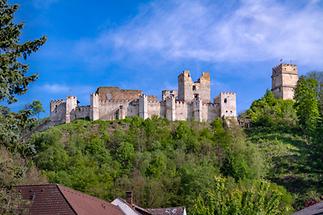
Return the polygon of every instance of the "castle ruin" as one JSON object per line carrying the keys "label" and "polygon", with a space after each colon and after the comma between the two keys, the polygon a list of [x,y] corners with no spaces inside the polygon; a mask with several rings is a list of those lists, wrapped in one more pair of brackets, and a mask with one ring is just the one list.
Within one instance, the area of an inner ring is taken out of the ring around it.
{"label": "castle ruin", "polygon": [[202,122],[211,122],[218,117],[226,117],[236,118],[236,94],[232,92],[223,92],[211,101],[211,81],[209,72],[203,72],[201,76],[197,81],[193,82],[189,71],[184,71],[178,77],[178,90],[163,90],[161,102],[154,96],[146,95],[140,90],[126,90],[115,87],[99,87],[90,97],[90,105],[86,106],[79,106],[76,96],[68,96],[66,100],[52,100],[50,103],[50,121],[55,124],[69,123],[75,119],[106,120],[124,119],[126,117],[139,116],[145,119],[155,116],[167,119],[171,121],[182,120],[192,120]]}
{"label": "castle ruin", "polygon": [[296,87],[298,80],[298,70],[297,65],[293,64],[279,64],[279,65],[273,68],[272,71],[272,91],[274,94],[276,98],[280,98],[285,100],[294,98],[294,91]]}

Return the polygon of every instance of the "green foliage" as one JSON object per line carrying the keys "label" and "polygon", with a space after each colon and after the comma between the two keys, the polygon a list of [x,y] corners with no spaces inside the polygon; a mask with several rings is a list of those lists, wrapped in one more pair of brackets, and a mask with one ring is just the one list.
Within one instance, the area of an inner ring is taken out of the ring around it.
{"label": "green foliage", "polygon": [[196,199],[198,195],[204,192],[213,185],[212,177],[218,175],[225,175],[238,179],[258,179],[266,174],[261,155],[255,147],[246,142],[243,132],[238,128],[232,130],[223,128],[221,119],[211,124],[194,122],[169,122],[164,119],[157,118],[144,120],[138,117],[112,122],[96,121],[92,122],[80,120],[68,124],[55,127],[41,133],[35,134],[28,143],[34,147],[35,151],[32,155],[36,164],[52,182],[60,183],[102,198],[111,200],[118,196],[124,196],[124,191],[133,190],[137,204],[147,207],[156,207],[176,205],[189,205]]}
{"label": "green foliage", "polygon": [[32,53],[37,51],[46,41],[45,37],[32,41],[28,41],[24,43],[20,44],[20,37],[23,27],[23,23],[16,24],[14,21],[14,15],[18,8],[18,5],[12,5],[8,4],[7,0],[0,0],[0,26],[1,24],[0,33],[0,101],[5,100],[12,102],[16,101],[16,94],[20,95],[26,93],[28,85],[35,80],[37,77],[36,73],[30,76],[26,76],[28,69],[28,65],[22,63],[21,58],[25,59]]}
{"label": "green foliage", "polygon": [[223,165],[221,169],[224,175],[232,177],[238,180],[247,178],[251,179],[252,178],[259,178],[263,177],[266,173],[266,169],[263,160],[262,156],[259,152],[255,146],[245,141],[245,136],[243,132],[238,128],[233,128],[226,132],[228,134],[221,134],[221,127],[216,133],[220,134],[223,142],[224,143],[223,148],[227,156],[224,160]]}
{"label": "green foliage", "polygon": [[30,110],[31,114],[31,116],[33,116],[37,115],[38,119],[39,119],[39,115],[41,112],[45,112],[41,103],[39,100],[36,100],[34,101],[30,104],[26,105],[25,109],[28,110]]}
{"label": "green foliage", "polygon": [[[35,103],[32,110],[25,109],[17,113],[11,112],[7,107],[0,106],[0,144],[1,149],[0,154],[0,214],[21,214],[25,212],[18,209],[18,205],[22,206],[19,196],[11,187],[17,183],[21,182],[28,177],[32,178],[35,177],[26,175],[27,171],[32,164],[26,165],[23,161],[19,159],[19,152],[23,152],[27,148],[24,142],[24,136],[33,124],[34,120],[29,118],[34,110],[39,109],[39,104]],[[28,85],[36,79],[38,75],[34,74],[29,76],[25,75],[28,71],[28,65],[22,63],[30,54],[38,50],[39,47],[45,43],[46,37],[37,40],[20,43],[20,36],[23,28],[23,24],[16,24],[14,21],[14,15],[18,8],[18,5],[10,5],[7,0],[0,0],[0,90],[0,101],[11,103],[17,101],[16,96],[21,95],[26,93]],[[35,178],[39,181],[39,176]],[[32,181],[24,181],[27,183]]]}
{"label": "green foliage", "polygon": [[315,72],[311,72],[306,76],[309,78],[315,79],[317,82],[318,83],[317,92],[318,97],[320,106],[320,112],[322,117],[323,115],[323,72],[321,71],[317,71]]}
{"label": "green foliage", "polygon": [[305,76],[301,76],[297,84],[295,91],[295,107],[296,109],[300,127],[301,127],[306,135],[311,136],[315,133],[320,116],[317,91],[318,84],[316,80],[311,78],[306,78]]}
{"label": "green foliage", "polygon": [[281,187],[264,180],[244,180],[237,182],[229,178],[215,177],[215,181],[213,189],[208,190],[207,195],[200,195],[195,201],[190,214],[207,215],[221,215],[238,214],[245,215],[290,214],[292,211],[292,198],[285,189]]}
{"label": "green foliage", "polygon": [[46,181],[40,177],[38,172],[32,164],[23,159],[19,155],[15,155],[11,153],[4,147],[0,145],[0,214],[4,215],[15,214],[28,214],[28,210],[25,209],[28,207],[25,207],[29,202],[22,201],[19,193],[11,186],[18,184],[32,184],[36,182],[39,183]]}
{"label": "green foliage", "polygon": [[[253,123],[251,128],[247,129],[247,134],[250,141],[258,146],[264,155],[269,172],[267,178],[281,185],[294,194],[296,200],[294,206],[298,209],[304,207],[304,203],[308,197],[307,193],[314,191],[317,193],[323,192],[322,188],[322,177],[323,129],[322,116],[320,116],[319,103],[321,89],[317,84],[317,80],[322,81],[317,73],[311,74],[307,77],[302,76],[299,80],[295,92],[295,102],[275,99],[271,93],[267,92],[263,98],[254,102],[246,115],[250,117]],[[280,114],[286,111],[292,113],[294,117],[291,118],[281,117]],[[286,105],[285,111],[281,111],[282,104]],[[297,120],[295,118],[296,112]],[[293,119],[292,121],[287,119]]]}
{"label": "green foliage", "polygon": [[35,121],[34,119],[30,119],[31,112],[28,110],[23,110],[17,113],[12,112],[7,108],[3,106],[0,106],[0,142],[1,144],[6,146],[7,147],[11,150],[17,149],[22,150],[24,149],[26,145],[24,145],[23,134],[25,131],[30,130],[33,125]]}
{"label": "green foliage", "polygon": [[263,126],[275,128],[284,127],[288,126],[291,127],[295,126],[297,122],[297,118],[295,109],[293,108],[294,102],[291,100],[284,100],[275,98],[273,93],[268,90],[263,97],[253,102],[250,108],[246,114],[251,120],[252,124],[255,126]]}

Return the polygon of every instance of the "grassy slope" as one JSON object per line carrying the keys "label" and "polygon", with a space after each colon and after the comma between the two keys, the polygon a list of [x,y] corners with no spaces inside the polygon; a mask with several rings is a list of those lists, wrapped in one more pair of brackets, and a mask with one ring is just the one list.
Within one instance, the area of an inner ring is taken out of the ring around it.
{"label": "grassy slope", "polygon": [[318,164],[312,154],[312,149],[304,137],[300,136],[296,131],[273,130],[260,128],[246,130],[249,140],[258,145],[262,152],[264,153],[269,170],[268,179],[280,185],[284,186],[287,190],[295,195],[295,207],[300,208],[304,206],[304,201],[313,198],[318,198],[323,192],[323,174],[317,170]]}

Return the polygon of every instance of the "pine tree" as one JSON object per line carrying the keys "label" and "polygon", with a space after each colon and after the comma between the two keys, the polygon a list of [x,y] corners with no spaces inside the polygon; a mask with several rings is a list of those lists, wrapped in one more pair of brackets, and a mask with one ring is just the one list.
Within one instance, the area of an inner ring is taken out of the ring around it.
{"label": "pine tree", "polygon": [[28,66],[22,62],[27,59],[30,54],[38,50],[39,47],[43,45],[46,41],[46,37],[42,37],[39,39],[32,41],[28,41],[20,44],[20,36],[24,25],[22,23],[16,24],[14,21],[14,15],[18,8],[18,5],[12,5],[8,4],[7,0],[0,0],[0,101],[6,100],[10,103],[17,101],[16,95],[21,95],[25,93],[29,84],[37,79],[37,75],[35,74],[28,76],[26,74],[28,70]]}
{"label": "pine tree", "polygon": [[[14,14],[18,9],[18,5],[10,5],[7,0],[0,0],[0,102],[5,102],[12,103],[17,101],[16,95],[21,95],[26,93],[29,84],[37,79],[37,74],[27,75],[29,68],[24,62],[30,54],[37,51],[46,41],[46,36],[36,40],[21,43],[20,38],[21,32],[23,28],[23,23],[14,23]],[[26,124],[31,111],[22,111],[18,113],[13,113],[6,107],[0,106],[0,214],[23,214],[24,212],[19,210],[19,205],[21,206],[22,202],[19,198],[18,194],[13,187],[17,181],[22,178],[27,170],[23,164],[18,165],[14,163],[18,154],[9,152],[9,146],[14,147],[21,144],[20,131]]]}

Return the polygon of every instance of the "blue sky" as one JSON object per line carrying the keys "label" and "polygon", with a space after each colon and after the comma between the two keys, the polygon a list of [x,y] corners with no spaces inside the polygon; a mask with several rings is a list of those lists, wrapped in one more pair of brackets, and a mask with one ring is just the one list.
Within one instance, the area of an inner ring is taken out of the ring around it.
{"label": "blue sky", "polygon": [[11,106],[17,110],[33,100],[40,100],[47,111],[43,116],[48,115],[49,103],[51,99],[64,98],[69,95],[76,95],[83,106],[89,104],[90,93],[94,92],[98,86],[117,86],[130,89],[143,89],[145,93],[160,96],[162,89],[177,88],[177,76],[182,70],[190,69],[194,80],[204,71],[210,71],[212,76],[212,97],[216,96],[221,91],[233,91],[237,93],[238,111],[246,110],[254,100],[262,96],[271,85],[271,69],[282,59],[287,63],[298,64],[301,75],[314,70],[323,70],[323,0],[203,0],[199,1],[195,0],[91,0],[9,0],[21,5],[15,21],[25,23],[22,41],[33,39],[44,35],[48,36],[48,42],[35,54],[28,59],[31,72],[39,73],[39,79],[31,85],[27,94],[19,97],[19,101]]}

